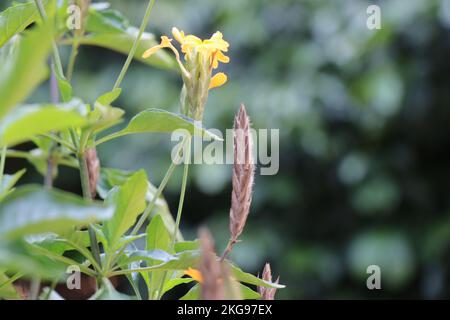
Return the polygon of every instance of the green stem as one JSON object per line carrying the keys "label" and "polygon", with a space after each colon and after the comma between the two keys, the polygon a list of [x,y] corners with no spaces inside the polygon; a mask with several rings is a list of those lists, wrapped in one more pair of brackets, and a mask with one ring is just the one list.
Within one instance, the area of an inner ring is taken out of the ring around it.
{"label": "green stem", "polygon": [[46,134],[43,134],[43,136],[48,138],[64,146],[74,153],[76,153],[76,150],[74,146],[66,141],[60,138],[54,134],[50,133]]}
{"label": "green stem", "polygon": [[[85,199],[92,200],[91,195],[89,184],[89,175],[86,161],[84,151],[78,153],[79,169],[83,196]],[[98,271],[101,272],[101,264],[100,251],[97,240],[95,232],[91,224],[88,229],[89,237],[90,238],[91,250],[94,258],[100,268]],[[99,280],[98,285],[102,284]]]}
{"label": "green stem", "polygon": [[165,175],[154,196],[148,205],[138,221],[134,227],[131,233],[131,235],[135,235],[143,225],[154,208],[158,199],[162,193],[162,192],[166,186],[170,178],[171,177],[176,166],[173,162],[171,164]]}
{"label": "green stem", "polygon": [[68,81],[71,81],[75,64],[76,59],[78,55],[78,51],[79,43],[78,37],[79,36],[75,37],[73,42],[70,55],[66,73]]}
{"label": "green stem", "polygon": [[57,285],[59,280],[57,279],[56,279],[52,281],[51,285],[48,289],[48,291],[44,298],[44,300],[49,300],[50,297],[52,292],[54,291]]}
{"label": "green stem", "polygon": [[[52,48],[53,48],[52,52],[53,58],[53,62],[55,66],[55,70],[58,77],[60,78],[64,78],[64,74],[60,56],[58,48],[56,43],[54,39],[52,39]],[[35,3],[38,9],[38,11],[42,20],[45,21],[47,20],[47,16],[43,5],[41,0],[35,0]]]}
{"label": "green stem", "polygon": [[40,289],[41,283],[40,277],[36,276],[37,277],[33,277],[31,281],[29,299],[32,300],[38,300],[39,296]]}
{"label": "green stem", "polygon": [[83,196],[86,199],[91,200],[91,195],[89,185],[89,178],[87,165],[85,157],[84,152],[78,154],[79,167],[80,173],[81,184]]}
{"label": "green stem", "polygon": [[118,132],[111,134],[103,137],[99,139],[95,142],[95,146],[97,146],[103,143],[122,136],[125,134]]}
{"label": "green stem", "polygon": [[0,163],[0,192],[2,188],[2,187],[4,172],[7,149],[7,146],[5,145],[2,149]]}
{"label": "green stem", "polygon": [[[184,202],[187,184],[188,175],[190,159],[191,143],[191,137],[187,137],[187,143],[186,154],[182,156],[184,156],[184,166],[182,182],[178,208],[177,213],[175,225],[172,236],[170,247],[171,251],[172,251],[176,241],[177,233],[178,233],[181,219]],[[161,299],[162,295],[162,291],[167,277],[168,271],[165,271],[163,276],[161,280],[160,287],[158,291],[158,299]]]}
{"label": "green stem", "polygon": [[186,191],[187,181],[189,168],[190,158],[191,140],[189,137],[187,140],[187,151],[184,160],[184,168],[180,195],[178,208],[175,225],[172,236],[170,248],[171,247],[172,249],[176,241],[177,234],[179,229],[184,201]]}
{"label": "green stem", "polygon": [[[35,158],[36,159],[42,157],[36,157],[24,151],[12,150],[11,149],[6,152],[6,157],[15,158],[27,159],[27,160],[31,161]],[[54,160],[58,163],[57,164],[66,166],[72,168],[78,168],[78,165],[74,163],[70,160],[73,158],[67,159],[69,158],[58,158]]]}
{"label": "green stem", "polygon": [[113,90],[119,87],[130,65],[138,46],[140,40],[145,29],[148,24],[148,23],[150,16],[155,0],[150,0],[147,6],[147,8],[136,38],[128,55],[126,60],[116,81],[114,85]]}

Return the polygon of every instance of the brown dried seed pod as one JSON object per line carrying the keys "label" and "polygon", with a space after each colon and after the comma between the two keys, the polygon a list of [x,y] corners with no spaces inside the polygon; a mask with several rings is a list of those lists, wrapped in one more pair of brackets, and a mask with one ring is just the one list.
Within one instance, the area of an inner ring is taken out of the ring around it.
{"label": "brown dried seed pod", "polygon": [[100,162],[97,156],[97,153],[95,147],[91,148],[90,148],[85,151],[85,159],[89,177],[89,188],[91,195],[92,198],[94,198],[96,194],[96,187],[100,174]]}
{"label": "brown dried seed pod", "polygon": [[250,130],[250,120],[245,110],[245,106],[242,103],[240,109],[234,120],[234,161],[232,181],[232,191],[230,215],[230,222],[231,242],[236,242],[243,230],[249,213],[252,199],[252,192],[255,166],[252,151],[252,138]]}
{"label": "brown dried seed pod", "polygon": [[[258,286],[257,289],[260,295],[262,300],[274,300],[277,288],[268,288],[260,286]],[[266,263],[263,270],[262,279],[269,282],[272,282],[272,275],[271,268],[269,263]],[[275,282],[275,283],[279,283],[279,276]]]}
{"label": "brown dried seed pod", "polygon": [[203,300],[219,300],[224,299],[224,284],[221,276],[222,272],[221,263],[217,260],[214,245],[214,241],[211,235],[207,229],[202,228],[199,232],[199,236],[202,255],[199,269],[202,276],[201,291],[201,296]]}

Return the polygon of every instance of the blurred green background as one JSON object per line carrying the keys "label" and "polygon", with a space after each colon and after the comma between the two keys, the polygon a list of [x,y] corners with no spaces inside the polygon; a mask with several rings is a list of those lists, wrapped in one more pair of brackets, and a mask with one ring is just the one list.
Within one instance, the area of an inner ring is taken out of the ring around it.
{"label": "blurred green background", "polygon": [[[229,82],[223,87],[210,92],[204,123],[207,127],[223,130],[232,127],[233,116],[241,102],[245,103],[254,128],[280,129],[280,172],[274,176],[257,176],[251,213],[240,244],[235,247],[232,257],[243,268],[254,273],[261,272],[264,262],[270,262],[275,273],[287,287],[276,294],[279,299],[329,298],[450,298],[450,203],[448,194],[450,185],[450,157],[446,151],[450,144],[450,0],[405,0],[373,1],[351,0],[229,0],[225,1],[201,0],[157,0],[147,30],[157,35],[168,34],[173,26],[205,38],[220,29],[230,44],[231,63],[220,68],[229,75]],[[194,238],[199,225],[206,224],[213,232],[220,252],[228,239],[228,217],[231,187],[231,167],[226,165],[194,165],[191,173],[182,225],[186,238]],[[143,109],[154,107],[177,111],[181,80],[177,74],[147,67],[134,61],[123,83],[123,93],[115,105],[126,109],[129,118]],[[139,135],[120,139],[100,146],[99,153],[102,165],[132,170],[145,167],[153,184],[159,184],[169,164],[172,144],[168,135]],[[95,47],[81,47],[74,78],[75,94],[90,102],[111,88],[125,59],[122,55]],[[140,23],[147,2],[143,0],[111,0],[112,6],[125,14],[134,26]],[[59,188],[80,192],[77,171],[61,168],[56,184]],[[165,193],[172,212],[176,211],[182,170],[178,169]],[[381,8],[382,30],[369,30],[366,26],[368,4],[378,4]],[[381,290],[368,290],[366,267],[372,264],[381,266]],[[48,87],[42,86],[33,96],[33,101],[48,101]],[[22,182],[40,181],[38,174],[31,168]],[[18,160],[8,160],[8,171],[28,164]],[[67,62],[68,48],[64,48],[63,56]]]}

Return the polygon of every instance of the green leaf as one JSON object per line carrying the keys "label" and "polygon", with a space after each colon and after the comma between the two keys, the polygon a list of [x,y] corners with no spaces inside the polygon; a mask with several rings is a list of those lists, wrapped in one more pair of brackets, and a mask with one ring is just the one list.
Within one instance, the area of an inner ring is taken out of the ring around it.
{"label": "green leaf", "polygon": [[148,109],[141,112],[132,118],[126,128],[122,130],[100,139],[97,144],[129,134],[144,133],[171,133],[178,129],[183,129],[188,131],[191,135],[208,137],[212,139],[222,141],[223,139],[205,129],[197,122],[184,116],[166,111],[161,109]]}
{"label": "green leaf", "polygon": [[259,293],[246,286],[242,284],[239,284],[240,292],[241,290],[241,295],[242,299],[249,299],[253,300],[260,299],[261,297]]}
{"label": "green leaf", "polygon": [[[171,253],[171,235],[166,226],[161,216],[156,214],[152,219],[148,226],[146,231],[147,235],[147,241],[146,250],[154,250],[159,249]],[[162,281],[166,281],[171,278],[167,276],[164,271],[155,271],[147,273],[143,277],[147,284],[149,297],[156,297],[161,286]],[[150,266],[158,264],[158,262],[154,262],[148,261],[146,266]]]}
{"label": "green leaf", "polygon": [[184,277],[186,278],[176,278],[168,280],[165,284],[163,290],[162,294],[163,294],[177,286],[181,284],[186,284],[195,281],[194,279],[189,277]]}
{"label": "green leaf", "polygon": [[86,123],[86,119],[78,112],[78,102],[75,101],[67,104],[49,105],[42,105],[41,104],[20,106],[15,112],[10,114],[0,122],[0,145],[6,145],[11,146],[29,140],[35,136],[53,131],[55,132],[73,127],[78,127],[82,126]]}
{"label": "green leaf", "polygon": [[117,88],[100,96],[96,101],[96,103],[98,103],[102,105],[109,105],[117,99],[120,95],[122,90],[120,89],[122,88]]}
{"label": "green leaf", "polygon": [[53,232],[57,233],[66,232],[72,229],[76,226],[84,226],[94,221],[109,219],[112,215],[114,211],[113,206],[106,206],[97,202],[88,202],[78,196],[65,192],[52,189],[51,191],[40,186],[31,185],[30,186],[20,187],[13,193],[4,199],[0,204],[0,236],[12,238],[30,234]]}
{"label": "green leaf", "polygon": [[[235,282],[235,284],[238,291],[239,299],[251,299],[253,300],[260,299],[260,295],[256,292],[250,288],[240,283]],[[192,287],[184,296],[179,299],[181,300],[201,300],[201,287],[198,283]],[[181,278],[179,279],[175,279],[169,282],[168,283],[166,292],[175,286],[184,283],[188,283],[194,280],[190,278]],[[225,294],[231,295],[228,297],[233,297],[233,293],[229,292]],[[169,285],[174,285],[170,288]],[[184,281],[186,280],[192,280],[190,281]]]}
{"label": "green leaf", "polygon": [[18,33],[19,33],[36,20],[39,16],[36,5],[33,1],[31,1],[24,3],[17,3],[7,8],[7,9],[0,13],[0,48],[13,36]]}
{"label": "green leaf", "polygon": [[[153,262],[157,260],[164,262],[158,264],[133,270],[133,272],[142,272],[158,270],[185,270],[190,267],[192,268],[197,266],[200,258],[200,252],[196,250],[194,251],[186,251],[182,252],[172,255],[168,253],[161,250],[155,250],[147,251],[143,250],[139,250],[132,253],[126,260],[127,262],[139,260],[144,261],[148,261]],[[123,270],[125,271],[120,273],[130,273],[129,270]]]}
{"label": "green leaf", "polygon": [[[129,26],[128,22],[121,14],[116,11],[94,4],[90,7],[86,29],[86,34],[78,40],[81,45],[91,45],[105,48],[116,51],[125,55],[129,53],[138,33],[138,29],[132,26]],[[145,50],[159,43],[151,33],[144,32],[139,42],[134,58],[148,65],[154,66],[159,68],[177,70],[178,66],[174,58],[166,52],[165,53],[162,49],[148,59],[143,59],[142,56]],[[68,39],[62,43],[69,44],[75,39]]]}
{"label": "green leaf", "polygon": [[2,181],[2,185],[0,185],[0,201],[6,196],[14,190],[13,187],[26,171],[26,169],[23,169],[19,171],[12,175],[6,174],[3,175]]}
{"label": "green leaf", "polygon": [[30,93],[45,79],[48,73],[47,63],[47,58],[51,48],[51,32],[49,28],[44,26],[40,26],[18,37],[13,41],[11,50],[8,52],[3,51],[0,57],[0,119],[10,112],[15,106],[27,98]]}
{"label": "green leaf", "polygon": [[190,241],[182,241],[175,243],[174,248],[175,252],[179,252],[189,250],[197,250],[200,248],[200,244],[197,238],[196,240]]}
{"label": "green leaf", "polygon": [[118,108],[110,106],[105,106],[100,104],[96,104],[95,108],[89,115],[89,122],[92,124],[86,129],[91,133],[95,134],[107,129],[121,122],[122,121],[122,117],[125,113],[123,109]]}
{"label": "green leaf", "polygon": [[247,273],[241,270],[241,269],[230,262],[228,262],[228,264],[236,280],[242,282],[259,286],[274,288],[278,288],[278,289],[286,287],[284,285],[273,283],[263,280],[249,273]]}
{"label": "green leaf", "polygon": [[171,234],[167,229],[160,215],[155,215],[148,226],[146,231],[147,235],[147,243],[146,250],[152,250],[157,249],[164,250],[170,253]]}
{"label": "green leaf", "polygon": [[[111,168],[102,168],[99,181],[97,185],[97,191],[100,197],[104,199],[106,198],[109,191],[115,187],[123,185],[127,179],[133,175],[134,172]],[[161,194],[156,201],[155,205],[155,209],[154,213],[160,214],[168,230],[175,230],[175,222],[167,204],[167,203]],[[155,196],[157,188],[150,182],[148,180],[148,189],[146,195],[146,199],[149,203]],[[177,237],[177,241],[181,241],[184,239],[179,231]]]}
{"label": "green leaf", "polygon": [[104,278],[103,279],[103,283],[104,285],[88,300],[131,300],[134,298],[127,295],[117,292],[114,287],[108,279]]}
{"label": "green leaf", "polygon": [[56,76],[56,78],[60,94],[63,102],[69,102],[72,98],[72,90],[73,92],[72,86],[68,80],[62,75],[58,74],[58,72],[55,72]]}
{"label": "green leaf", "polygon": [[144,250],[126,251],[125,253],[127,257],[124,261],[127,264],[131,262],[140,261],[146,261],[148,265],[156,265],[162,262],[167,262],[178,259],[164,250],[154,249],[152,250]]}
{"label": "green leaf", "polygon": [[39,246],[54,253],[58,254],[62,254],[66,251],[73,250],[77,250],[77,246],[78,247],[86,248],[90,246],[90,240],[89,236],[88,231],[72,230],[68,232],[60,235],[53,233],[49,233],[30,235],[26,236],[25,240],[29,243]]}
{"label": "green leaf", "polygon": [[185,295],[180,298],[180,300],[200,300],[201,288],[199,284],[198,283],[192,287]]}
{"label": "green leaf", "polygon": [[13,285],[10,280],[12,280],[6,275],[5,275],[4,271],[0,270],[0,299],[5,299],[7,300],[12,299],[17,300],[15,299],[20,299],[20,296]]}
{"label": "green leaf", "polygon": [[129,21],[118,11],[110,8],[109,3],[94,3],[90,5],[86,28],[90,32],[121,32],[125,31],[129,26]]}
{"label": "green leaf", "polygon": [[51,259],[34,251],[32,245],[28,244],[23,241],[19,241],[11,242],[2,240],[0,243],[0,268],[4,268],[12,272],[19,272],[28,276],[38,276],[44,279],[58,279],[64,274],[65,268],[64,264]]}
{"label": "green leaf", "polygon": [[105,223],[105,233],[112,251],[115,250],[118,242],[122,235],[132,226],[133,226],[139,214],[142,213],[146,206],[145,198],[147,190],[147,176],[144,170],[140,170],[135,173],[121,186],[111,190],[106,200],[107,203],[115,204],[116,208],[113,218]]}

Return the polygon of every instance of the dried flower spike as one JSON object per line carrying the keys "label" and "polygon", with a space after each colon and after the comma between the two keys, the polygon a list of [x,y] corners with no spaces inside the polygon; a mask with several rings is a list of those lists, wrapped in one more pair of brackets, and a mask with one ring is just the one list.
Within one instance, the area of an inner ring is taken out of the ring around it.
{"label": "dried flower spike", "polygon": [[[274,300],[277,288],[268,288],[260,286],[257,287],[258,292],[261,296],[262,301],[263,300]],[[263,270],[262,279],[268,282],[272,282],[272,277],[271,268],[269,263],[266,263]],[[275,282],[275,283],[279,284],[279,276]]]}
{"label": "dried flower spike", "polygon": [[201,245],[202,256],[199,269],[202,281],[201,284],[201,296],[203,300],[219,300],[224,299],[224,289],[223,282],[221,278],[222,271],[220,262],[217,260],[214,246],[214,242],[210,233],[206,229],[202,229],[199,231],[200,247]]}
{"label": "dried flower spike", "polygon": [[252,198],[252,192],[254,177],[254,163],[252,151],[252,138],[250,130],[250,120],[246,112],[244,104],[242,104],[238,113],[235,118],[234,125],[234,163],[232,181],[232,194],[230,216],[230,229],[232,242],[236,242],[238,238],[241,234],[245,225],[250,209]]}
{"label": "dried flower spike", "polygon": [[253,143],[250,128],[250,119],[246,112],[245,107],[242,103],[234,121],[234,161],[232,181],[232,190],[230,216],[230,229],[231,237],[221,259],[223,261],[231,251],[234,244],[238,242],[238,238],[241,234],[245,226],[250,209],[252,198],[252,191],[254,179],[254,174],[255,168],[252,150]]}

